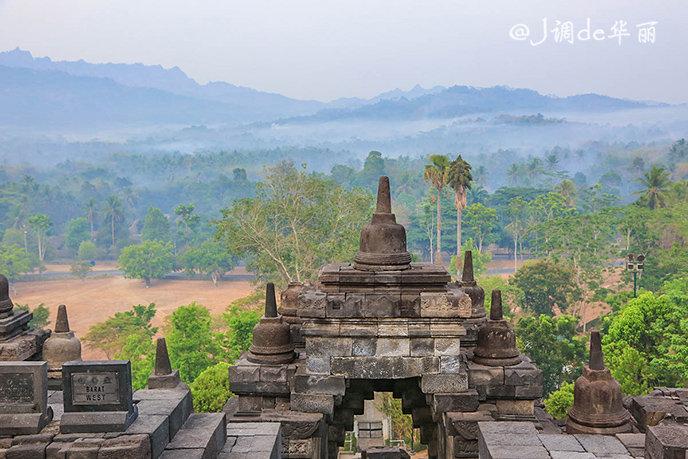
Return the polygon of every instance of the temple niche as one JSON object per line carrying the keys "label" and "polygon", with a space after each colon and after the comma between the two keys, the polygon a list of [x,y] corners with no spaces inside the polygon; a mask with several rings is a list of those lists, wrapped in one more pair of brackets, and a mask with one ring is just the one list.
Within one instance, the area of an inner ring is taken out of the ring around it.
{"label": "temple niche", "polygon": [[373,400],[375,392],[390,392],[402,401],[403,411],[412,416],[414,427],[419,428],[422,442],[428,445],[430,457],[476,457],[478,453],[477,422],[489,420],[536,421],[534,403],[542,394],[541,372],[516,349],[513,329],[501,316],[501,301],[494,301],[490,321],[485,317],[484,292],[474,281],[471,252],[465,253],[463,280],[454,283],[444,267],[426,263],[413,263],[407,249],[405,228],[397,222],[392,210],[389,178],[380,177],[376,208],[370,223],[361,230],[360,250],[351,262],[323,265],[315,285],[290,284],[283,294],[278,316],[272,287],[268,285],[265,315],[256,327],[252,349],[230,369],[230,387],[235,396],[226,407],[230,422],[278,421],[282,423],[283,457],[335,458],[347,432],[353,430],[354,416],[363,414],[365,400]]}

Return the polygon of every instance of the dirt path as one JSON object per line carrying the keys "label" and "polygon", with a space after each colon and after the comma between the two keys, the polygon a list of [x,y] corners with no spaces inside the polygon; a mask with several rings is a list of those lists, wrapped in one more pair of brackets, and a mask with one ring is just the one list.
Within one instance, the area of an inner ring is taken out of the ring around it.
{"label": "dirt path", "polygon": [[[223,281],[215,288],[210,281],[190,280],[170,280],[156,281],[151,288],[146,288],[141,281],[119,277],[56,280],[52,281],[18,282],[13,285],[13,302],[20,304],[27,304],[32,308],[43,302],[50,311],[51,328],[59,304],[67,304],[70,326],[82,338],[91,326],[108,318],[116,312],[128,310],[132,305],[155,303],[158,308],[154,323],[159,326],[164,324],[165,319],[178,307],[195,301],[205,306],[214,314],[221,313],[230,302],[253,292],[253,285],[247,281]],[[104,357],[101,353],[84,347],[84,358],[99,358]]]}

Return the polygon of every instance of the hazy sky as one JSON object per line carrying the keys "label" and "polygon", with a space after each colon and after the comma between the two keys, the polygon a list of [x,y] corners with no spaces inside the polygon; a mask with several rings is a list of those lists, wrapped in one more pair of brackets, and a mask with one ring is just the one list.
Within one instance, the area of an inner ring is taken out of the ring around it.
{"label": "hazy sky", "polygon": [[[0,51],[20,47],[38,55],[63,60],[85,60],[95,62],[137,62],[179,67],[199,82],[221,80],[296,97],[325,100],[349,96],[368,97],[396,87],[466,84],[478,86],[505,85],[530,88],[559,95],[595,92],[621,97],[688,103],[688,8],[685,0],[464,0],[442,1],[400,0],[195,0],[0,0]],[[576,35],[590,17],[593,30],[600,28],[608,35],[615,21],[625,19],[630,36],[623,38],[621,46],[613,39],[556,43],[552,32],[540,46],[510,38],[509,31],[518,22],[529,26],[534,42],[542,41],[542,19],[548,19],[548,29],[554,29],[556,20],[572,22]],[[637,23],[657,20],[655,44],[639,44]]]}

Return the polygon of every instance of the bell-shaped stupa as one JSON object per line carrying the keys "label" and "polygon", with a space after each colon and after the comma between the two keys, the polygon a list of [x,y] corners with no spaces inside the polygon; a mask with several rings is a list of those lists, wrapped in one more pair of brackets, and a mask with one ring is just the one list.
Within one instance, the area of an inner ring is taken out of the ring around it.
{"label": "bell-shaped stupa", "polygon": [[290,326],[278,315],[276,301],[274,284],[268,283],[266,287],[266,295],[265,314],[253,330],[253,341],[251,346],[247,355],[247,360],[254,363],[275,364],[281,364],[288,363],[294,360],[295,354],[294,349],[295,347],[291,339]]}
{"label": "bell-shaped stupa", "polygon": [[623,397],[619,383],[612,376],[610,370],[605,367],[599,331],[592,331],[590,338],[590,354],[589,363],[583,367],[583,373],[576,381],[574,385],[574,404],[568,414],[566,425],[566,432],[571,433],[604,434],[609,435],[632,431],[631,415],[623,406]]}
{"label": "bell-shaped stupa", "polygon": [[490,312],[490,318],[480,329],[478,333],[477,345],[474,351],[473,361],[479,364],[491,366],[509,366],[519,364],[522,360],[519,350],[516,346],[516,342],[515,333],[510,323],[503,318],[503,310],[501,294],[501,290],[493,290]]}
{"label": "bell-shaped stupa", "polygon": [[370,223],[363,228],[360,239],[360,249],[354,260],[353,265],[355,269],[367,271],[381,271],[404,270],[410,268],[411,256],[407,250],[405,228],[396,222],[395,216],[391,210],[391,202],[389,178],[383,175],[379,180],[376,209]]}

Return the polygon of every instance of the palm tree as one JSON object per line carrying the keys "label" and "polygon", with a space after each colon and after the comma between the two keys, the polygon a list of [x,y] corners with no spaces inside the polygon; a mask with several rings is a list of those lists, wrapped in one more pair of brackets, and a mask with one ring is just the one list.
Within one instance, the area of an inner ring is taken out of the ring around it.
{"label": "palm tree", "polygon": [[462,212],[467,203],[467,192],[471,187],[472,177],[470,164],[464,160],[459,154],[458,156],[449,166],[447,183],[454,191],[455,197],[454,201],[457,212],[457,246],[456,250],[457,258],[457,263],[460,263],[461,257],[462,227]]}
{"label": "palm tree", "polygon": [[95,241],[94,221],[95,217],[96,207],[96,203],[94,199],[90,199],[86,205],[87,216],[89,223],[90,227],[91,241]]}
{"label": "palm tree", "polygon": [[511,164],[507,172],[508,177],[511,184],[515,186],[516,185],[520,182],[522,174],[520,165],[516,163],[512,163],[514,164]]}
{"label": "palm tree", "polygon": [[637,193],[641,195],[641,201],[651,209],[666,207],[666,195],[671,182],[668,171],[662,167],[655,165],[646,174],[637,181],[645,188]]}
{"label": "palm tree", "polygon": [[558,184],[554,189],[563,196],[565,200],[565,205],[570,208],[576,207],[576,202],[577,192],[575,183],[569,179],[565,179]]}
{"label": "palm tree", "polygon": [[437,217],[436,215],[437,223],[436,230],[437,234],[436,239],[436,254],[435,263],[441,263],[441,196],[442,190],[447,183],[448,176],[448,172],[450,164],[449,159],[443,155],[431,155],[429,158],[430,164],[425,165],[424,174],[424,179],[432,185],[437,191]]}
{"label": "palm tree", "polygon": [[123,205],[121,199],[113,195],[107,199],[104,211],[106,219],[110,224],[111,230],[111,242],[113,250],[114,250],[116,244],[115,233],[115,224],[123,219]]}

